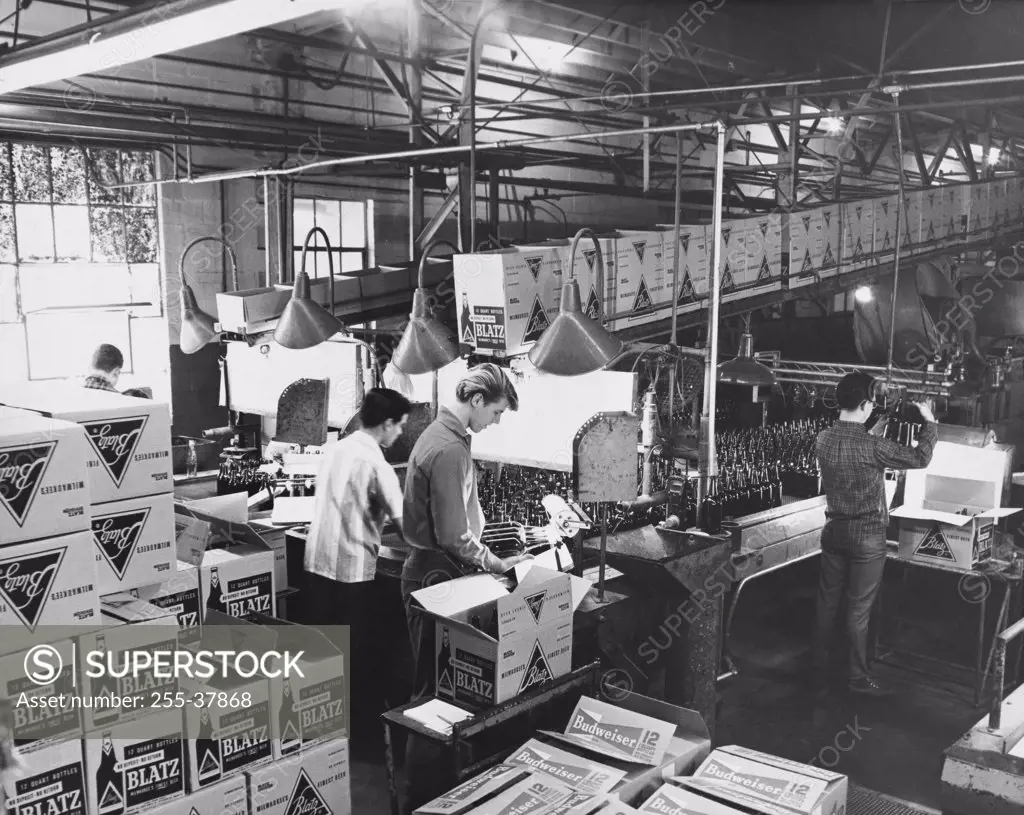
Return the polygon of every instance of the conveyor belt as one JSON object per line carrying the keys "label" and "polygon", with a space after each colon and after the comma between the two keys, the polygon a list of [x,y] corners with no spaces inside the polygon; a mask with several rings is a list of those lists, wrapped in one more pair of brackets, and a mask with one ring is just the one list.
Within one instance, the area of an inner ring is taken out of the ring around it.
{"label": "conveyor belt", "polygon": [[928,807],[918,806],[889,798],[881,794],[853,784],[849,788],[847,810],[848,815],[920,815],[924,812],[928,815],[939,815],[939,811]]}

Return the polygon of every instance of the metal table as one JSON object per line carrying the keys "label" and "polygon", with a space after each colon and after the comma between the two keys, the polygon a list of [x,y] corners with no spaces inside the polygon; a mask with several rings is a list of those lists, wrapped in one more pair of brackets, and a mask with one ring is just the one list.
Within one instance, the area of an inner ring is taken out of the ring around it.
{"label": "metal table", "polygon": [[381,716],[385,731],[385,756],[392,815],[405,815],[397,787],[393,746],[392,728],[399,728],[411,735],[426,739],[451,751],[456,784],[498,762],[505,753],[495,753],[474,759],[471,739],[493,728],[523,716],[537,718],[546,706],[572,696],[597,695],[600,678],[600,663],[596,661],[546,683],[534,690],[480,713],[470,719],[454,724],[451,734],[445,735],[428,728],[405,715],[405,711],[419,706],[427,700],[412,702],[386,712]]}

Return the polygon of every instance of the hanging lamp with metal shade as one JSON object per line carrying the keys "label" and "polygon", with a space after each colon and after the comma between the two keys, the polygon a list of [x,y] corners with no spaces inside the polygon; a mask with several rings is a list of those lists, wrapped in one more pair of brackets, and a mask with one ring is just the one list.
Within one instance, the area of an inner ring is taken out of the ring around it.
{"label": "hanging lamp with metal shade", "polygon": [[604,269],[602,253],[596,236],[591,229],[581,229],[574,237],[571,245],[569,278],[562,286],[559,313],[530,350],[528,356],[532,364],[540,371],[561,376],[576,376],[601,370],[622,354],[624,347],[623,342],[606,330],[600,322],[592,320],[583,313],[579,287],[574,274],[577,247],[582,237],[589,237],[595,245],[596,290],[603,295],[604,287]]}
{"label": "hanging lamp with metal shade", "polygon": [[744,332],[741,336],[739,352],[735,358],[720,363],[717,367],[717,378],[719,383],[724,384],[751,387],[773,387],[776,383],[776,378],[774,373],[771,369],[754,359],[754,346],[748,318]]}
{"label": "hanging lamp with metal shade", "polygon": [[179,260],[180,302],[180,329],[179,346],[184,354],[195,354],[219,335],[215,328],[215,319],[199,308],[194,292],[186,282],[185,270],[185,262],[189,253],[197,244],[208,241],[217,242],[226,247],[231,265],[233,290],[238,291],[238,268],[236,256],[232,248],[223,238],[216,236],[203,236],[192,241],[184,249]]}
{"label": "hanging lamp with metal shade", "polygon": [[293,294],[279,320],[274,335],[275,341],[283,347],[295,350],[310,348],[320,344],[344,329],[343,324],[332,313],[310,298],[310,280],[305,268],[311,239],[317,234],[321,235],[327,250],[330,276],[332,280],[332,307],[333,303],[333,251],[326,232],[320,227],[313,227],[307,234],[304,241],[299,272],[295,278]]}
{"label": "hanging lamp with metal shade", "polygon": [[438,245],[445,245],[457,253],[458,249],[451,243],[445,240],[437,240],[430,243],[425,249],[419,263],[418,274],[418,286],[415,292],[410,320],[391,359],[393,366],[406,375],[424,374],[440,370],[458,357],[458,343],[456,337],[432,312],[429,306],[429,295],[425,283],[425,269],[432,252]]}

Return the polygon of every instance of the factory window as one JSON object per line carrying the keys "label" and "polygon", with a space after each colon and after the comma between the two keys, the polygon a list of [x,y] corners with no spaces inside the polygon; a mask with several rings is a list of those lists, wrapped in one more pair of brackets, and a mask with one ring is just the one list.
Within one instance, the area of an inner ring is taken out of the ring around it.
{"label": "factory window", "polygon": [[[373,201],[348,201],[317,198],[296,198],[293,205],[294,265],[297,274],[301,268],[302,244],[306,236],[313,227],[321,227],[327,235],[333,252],[334,273],[355,271],[374,266],[373,237]],[[317,235],[315,241],[311,241],[306,262],[306,271],[311,278],[326,277],[330,269],[326,248],[321,235]]]}
{"label": "factory window", "polygon": [[[147,339],[158,334],[153,321],[164,322],[158,261],[156,192],[152,186],[113,188],[154,179],[153,155],[145,152],[0,142],[0,325],[4,339],[25,344],[23,375],[33,379],[64,378],[83,374],[91,349],[102,341],[117,344],[124,354],[126,374],[138,369],[140,348],[154,345]],[[159,370],[166,366],[143,359],[141,368]],[[72,351],[59,337],[73,337]]]}

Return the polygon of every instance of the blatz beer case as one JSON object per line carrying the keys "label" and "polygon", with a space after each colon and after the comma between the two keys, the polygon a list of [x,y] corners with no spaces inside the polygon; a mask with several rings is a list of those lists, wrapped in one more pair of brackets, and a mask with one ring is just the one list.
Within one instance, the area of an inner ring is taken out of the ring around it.
{"label": "blatz beer case", "polygon": [[176,559],[173,494],[167,494],[132,499],[93,506],[92,526],[99,591],[101,596],[159,582],[175,571]]}
{"label": "blatz beer case", "polygon": [[31,383],[0,389],[0,404],[36,411],[46,416],[77,423],[85,429],[90,447],[87,463],[91,502],[97,504],[173,491],[169,409],[165,404],[103,391],[86,389],[69,383]]}
{"label": "blatz beer case", "polygon": [[4,772],[3,785],[7,800],[5,812],[11,815],[91,815],[96,811],[87,808],[88,803],[86,775],[83,759],[83,743],[80,739],[74,738],[53,743],[44,748],[21,756],[25,768],[19,778],[12,772]]}
{"label": "blatz beer case", "polygon": [[348,740],[336,740],[295,756],[247,772],[249,782],[250,812],[259,815],[352,815]]}

